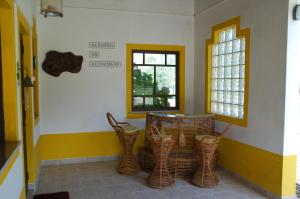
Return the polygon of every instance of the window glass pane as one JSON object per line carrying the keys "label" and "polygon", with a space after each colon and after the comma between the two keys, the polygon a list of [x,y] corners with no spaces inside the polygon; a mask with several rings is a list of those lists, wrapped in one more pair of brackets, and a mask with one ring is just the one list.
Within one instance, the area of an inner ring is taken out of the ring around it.
{"label": "window glass pane", "polygon": [[154,67],[150,66],[135,66],[133,70],[133,95],[151,95],[153,94],[154,84]]}
{"label": "window glass pane", "polygon": [[176,107],[176,100],[175,96],[171,97],[168,97],[167,100],[168,100],[167,103],[167,107]]}
{"label": "window glass pane", "polygon": [[153,97],[145,97],[145,106],[153,106]]}
{"label": "window glass pane", "polygon": [[145,53],[145,64],[154,64],[165,65],[165,54],[159,54]]}
{"label": "window glass pane", "polygon": [[212,86],[211,84],[212,90],[217,90],[218,86],[217,88],[217,79],[212,79]]}
{"label": "window glass pane", "polygon": [[233,30],[234,29],[230,28],[226,30],[225,36],[225,40],[228,41],[232,40],[233,38]]}
{"label": "window glass pane", "polygon": [[217,103],[213,102],[211,102],[211,112],[213,113],[217,113]]}
{"label": "window glass pane", "polygon": [[240,79],[239,86],[240,88],[239,89],[240,91],[244,91],[244,79]]}
{"label": "window glass pane", "polygon": [[224,103],[231,103],[231,92],[224,92]]}
{"label": "window glass pane", "polygon": [[225,104],[224,107],[224,115],[229,116],[230,116],[231,112],[231,105],[229,104]]}
{"label": "window glass pane", "polygon": [[219,54],[224,54],[225,52],[225,43],[220,43],[219,46]]}
{"label": "window glass pane", "polygon": [[225,59],[225,66],[231,66],[232,64],[232,54],[226,54]]}
{"label": "window glass pane", "polygon": [[213,56],[212,59],[212,67],[218,67],[218,56]]}
{"label": "window glass pane", "polygon": [[143,105],[143,97],[134,97],[133,100],[133,105],[136,107],[142,107]]}
{"label": "window glass pane", "polygon": [[242,118],[240,119],[244,118],[244,107],[243,106],[239,106],[239,118]]}
{"label": "window glass pane", "polygon": [[218,78],[224,78],[224,67],[219,67],[218,70]]}
{"label": "window glass pane", "polygon": [[240,39],[240,51],[245,51],[245,44],[246,46],[245,42],[245,38],[241,38],[243,39]]}
{"label": "window glass pane", "polygon": [[156,93],[159,95],[175,95],[176,93],[176,68],[174,67],[156,67]]}
{"label": "window glass pane", "polygon": [[219,58],[218,62],[218,66],[224,66],[225,64],[225,55],[220,55]]}
{"label": "window glass pane", "polygon": [[219,79],[218,82],[218,90],[224,90],[224,79]]}
{"label": "window glass pane", "polygon": [[212,44],[212,55],[218,55],[219,53],[219,48],[218,50],[219,46],[218,44],[214,44],[213,46]]}
{"label": "window glass pane", "polygon": [[223,113],[223,107],[224,107],[223,103],[218,103],[217,108],[217,113],[222,115]]}
{"label": "window glass pane", "polygon": [[239,52],[240,50],[240,39],[237,39],[233,41],[233,52]]}
{"label": "window glass pane", "polygon": [[218,96],[217,94],[218,102],[223,102],[223,91],[218,91]]}
{"label": "window glass pane", "polygon": [[220,31],[219,34],[219,40],[220,42],[224,42],[225,40],[225,31]]}
{"label": "window glass pane", "polygon": [[166,102],[167,98],[165,97],[155,97],[154,100],[154,106],[158,108],[165,108],[166,106]]}
{"label": "window glass pane", "polygon": [[234,91],[239,91],[239,79],[232,79],[232,86],[231,90]]}
{"label": "window glass pane", "polygon": [[239,78],[239,66],[233,66],[232,69],[232,78]]}
{"label": "window glass pane", "polygon": [[240,78],[245,78],[245,65],[241,65],[240,67],[239,74],[240,72],[239,76],[240,74]]}
{"label": "window glass pane", "polygon": [[168,54],[167,57],[167,65],[176,65],[176,55],[174,54]]}
{"label": "window glass pane", "polygon": [[231,105],[231,116],[237,118],[239,115],[239,106],[237,105]]}
{"label": "window glass pane", "polygon": [[227,91],[231,91],[231,79],[225,79],[225,90]]}
{"label": "window glass pane", "polygon": [[217,99],[217,91],[212,91],[211,94],[211,101],[215,101],[216,103]]}
{"label": "window glass pane", "polygon": [[133,60],[134,64],[143,64],[143,53],[133,53]]}
{"label": "window glass pane", "polygon": [[225,67],[225,78],[231,78],[231,67]]}
{"label": "window glass pane", "polygon": [[240,52],[240,56],[239,60],[240,64],[245,64],[245,52],[241,53]]}
{"label": "window glass pane", "polygon": [[240,92],[239,95],[239,103],[240,105],[244,105],[244,92]]}
{"label": "window glass pane", "polygon": [[218,76],[218,68],[212,68],[212,78],[217,78]]}
{"label": "window glass pane", "polygon": [[240,53],[233,53],[232,64],[233,65],[238,65],[239,63]]}
{"label": "window glass pane", "polygon": [[232,51],[232,41],[228,41],[227,43],[226,41],[225,48],[225,53],[231,53]]}
{"label": "window glass pane", "polygon": [[231,103],[234,104],[238,104],[239,102],[239,93],[237,92],[232,92],[231,97]]}

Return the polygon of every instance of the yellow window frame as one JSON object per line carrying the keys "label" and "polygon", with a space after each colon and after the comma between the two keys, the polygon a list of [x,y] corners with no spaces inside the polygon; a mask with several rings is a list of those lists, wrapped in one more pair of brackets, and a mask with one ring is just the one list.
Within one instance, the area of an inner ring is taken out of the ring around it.
{"label": "yellow window frame", "polygon": [[185,109],[185,46],[177,45],[170,45],[150,44],[127,44],[126,53],[126,104],[127,118],[132,119],[145,118],[146,112],[136,112],[132,111],[132,51],[135,50],[144,50],[167,51],[175,51],[179,52],[179,87],[179,110],[170,112],[171,111],[166,111],[166,113],[184,113]]}
{"label": "yellow window frame", "polygon": [[212,27],[212,37],[206,41],[206,86],[205,91],[206,89],[205,100],[205,107],[206,113],[211,113],[211,85],[211,81],[212,49],[212,45],[217,43],[219,40],[219,32],[229,28],[236,27],[236,37],[239,38],[244,37],[246,46],[245,51],[245,86],[244,91],[245,89],[244,104],[244,118],[242,119],[221,115],[216,114],[216,119],[222,121],[246,127],[248,123],[248,110],[249,88],[249,75],[250,53],[250,28],[240,29],[240,17],[236,17],[229,20],[219,24]]}

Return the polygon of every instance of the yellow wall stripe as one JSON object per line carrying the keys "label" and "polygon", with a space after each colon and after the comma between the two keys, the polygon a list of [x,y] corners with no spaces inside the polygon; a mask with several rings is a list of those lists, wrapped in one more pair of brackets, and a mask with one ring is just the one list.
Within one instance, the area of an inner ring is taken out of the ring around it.
{"label": "yellow wall stripe", "polygon": [[228,138],[224,138],[222,141],[219,149],[220,153],[219,160],[219,164],[243,177],[249,181],[253,183],[278,196],[288,196],[295,195],[296,169],[296,156],[283,156],[267,151],[245,144],[232,140]]}
{"label": "yellow wall stripe", "polygon": [[0,187],[6,178],[8,174],[14,165],[14,164],[19,156],[20,155],[19,146],[9,159],[2,169],[0,175]]}
{"label": "yellow wall stripe", "polygon": [[23,187],[20,194],[19,199],[26,199],[26,195],[25,186],[23,186]]}
{"label": "yellow wall stripe", "polygon": [[[57,134],[53,134],[41,135],[40,138],[41,160],[52,160],[70,158],[81,158],[90,157],[109,156],[113,156],[120,155],[122,150],[121,145],[115,132],[92,132],[88,133],[79,133]],[[144,132],[141,132],[138,137],[135,147],[136,152],[139,147],[144,145]]]}

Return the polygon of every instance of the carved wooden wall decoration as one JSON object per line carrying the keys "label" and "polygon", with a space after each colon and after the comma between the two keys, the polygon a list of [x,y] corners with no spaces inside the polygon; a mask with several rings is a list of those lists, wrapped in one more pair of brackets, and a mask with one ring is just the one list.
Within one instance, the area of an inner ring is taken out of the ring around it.
{"label": "carved wooden wall decoration", "polygon": [[56,77],[60,76],[61,73],[65,72],[78,73],[80,72],[82,67],[83,57],[81,56],[77,56],[70,52],[62,53],[63,52],[54,51],[50,51],[46,54],[46,58],[42,65],[43,70],[47,73],[51,75]]}

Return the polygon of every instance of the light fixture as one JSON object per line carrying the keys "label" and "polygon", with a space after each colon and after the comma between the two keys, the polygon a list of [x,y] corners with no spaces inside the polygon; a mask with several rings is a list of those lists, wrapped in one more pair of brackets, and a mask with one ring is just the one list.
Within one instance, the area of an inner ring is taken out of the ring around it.
{"label": "light fixture", "polygon": [[34,85],[31,79],[28,74],[27,74],[24,80],[24,87],[29,88],[30,87],[34,87]]}
{"label": "light fixture", "polygon": [[52,17],[63,17],[63,0],[41,0],[41,13],[45,18],[49,16]]}

